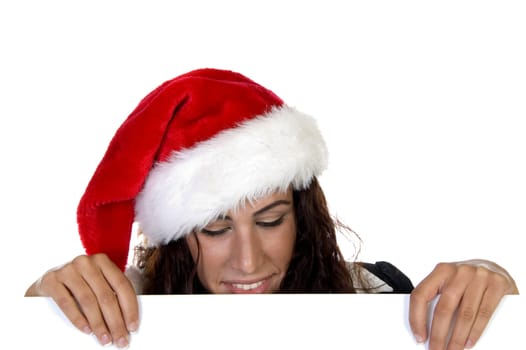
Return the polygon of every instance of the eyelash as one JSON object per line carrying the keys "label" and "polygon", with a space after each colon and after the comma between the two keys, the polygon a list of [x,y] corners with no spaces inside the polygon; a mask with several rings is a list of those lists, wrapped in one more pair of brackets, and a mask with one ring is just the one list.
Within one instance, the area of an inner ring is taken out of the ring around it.
{"label": "eyelash", "polygon": [[218,236],[222,234],[227,232],[230,229],[228,228],[230,227],[219,230],[213,230],[201,229],[201,232],[206,235],[209,236]]}
{"label": "eyelash", "polygon": [[268,228],[269,227],[274,227],[278,226],[283,222],[284,216],[282,216],[276,220],[269,222],[257,222],[258,225],[262,227]]}
{"label": "eyelash", "polygon": [[[282,224],[284,217],[284,215],[282,216],[276,220],[271,222],[256,222],[256,224],[264,228],[269,228],[276,227]],[[209,236],[218,236],[225,233],[229,230],[230,230],[230,227],[228,227],[218,230],[209,230],[205,229],[205,228],[201,229],[201,232]]]}

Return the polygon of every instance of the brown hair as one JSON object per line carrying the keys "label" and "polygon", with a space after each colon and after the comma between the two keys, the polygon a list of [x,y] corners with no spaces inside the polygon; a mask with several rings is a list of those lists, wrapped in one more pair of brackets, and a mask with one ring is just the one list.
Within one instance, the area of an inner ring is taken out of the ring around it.
{"label": "brown hair", "polygon": [[[355,292],[349,268],[337,244],[336,235],[337,231],[342,230],[348,232],[352,231],[330,216],[324,193],[315,177],[306,190],[293,191],[293,198],[296,217],[297,234],[293,255],[286,274],[281,284],[280,292],[291,293],[320,293]],[[185,239],[181,238],[166,245],[155,247],[148,247],[138,246],[135,250],[135,262],[138,268],[143,271],[144,279],[143,294],[176,294],[207,293],[196,274],[196,266]]]}

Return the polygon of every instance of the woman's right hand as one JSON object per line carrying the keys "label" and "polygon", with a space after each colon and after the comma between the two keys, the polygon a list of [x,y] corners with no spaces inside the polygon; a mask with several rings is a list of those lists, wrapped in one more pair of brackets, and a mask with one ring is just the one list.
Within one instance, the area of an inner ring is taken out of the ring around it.
{"label": "woman's right hand", "polygon": [[120,348],[128,346],[130,332],[134,332],[138,329],[139,319],[139,311],[137,298],[131,283],[122,271],[103,253],[90,256],[83,255],[77,257],[70,262],[47,272],[27,290],[25,296],[47,296],[52,298],[77,329],[89,334],[94,334],[102,345],[113,344]]}

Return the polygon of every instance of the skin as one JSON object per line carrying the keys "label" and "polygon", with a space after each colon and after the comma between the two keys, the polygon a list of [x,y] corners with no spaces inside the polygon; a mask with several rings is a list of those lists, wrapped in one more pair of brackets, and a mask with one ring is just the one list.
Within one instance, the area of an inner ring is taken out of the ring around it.
{"label": "skin", "polygon": [[[440,263],[435,268],[411,293],[409,319],[412,330],[417,342],[429,341],[429,350],[442,349],[452,350],[470,348],[476,344],[503,296],[507,294],[519,294],[516,284],[509,274],[500,266],[490,261],[484,260],[470,260],[456,263]],[[432,319],[430,334],[428,334],[427,313],[428,304],[440,293],[440,298],[435,307]],[[454,324],[449,342],[447,342],[447,335],[452,325]],[[453,316],[457,311],[457,317]]]}
{"label": "skin", "polygon": [[[197,274],[204,287],[212,293],[270,293],[278,290],[281,282],[285,275],[292,256],[296,235],[296,228],[292,194],[291,189],[285,193],[274,193],[254,203],[247,203],[236,211],[229,211],[226,216],[211,223],[198,232],[186,237],[193,258],[197,263]],[[200,255],[198,260],[198,241],[200,249]]]}
{"label": "skin", "polygon": [[48,296],[52,298],[76,328],[88,334],[94,334],[101,345],[108,345],[112,343],[121,349],[129,345],[129,334],[137,330],[139,325],[139,310],[137,298],[131,283],[120,269],[103,253],[90,256],[82,255],[77,257],[70,262],[47,272],[27,290],[26,296]]}
{"label": "skin", "polygon": [[[209,224],[202,230],[186,237],[193,257],[197,262],[197,274],[202,284],[213,293],[270,293],[277,290],[284,276],[291,258],[296,234],[295,219],[291,191],[284,193],[276,193],[244,206],[238,210],[226,213],[225,217]],[[441,263],[415,288],[410,297],[409,321],[417,342],[429,341],[429,349],[446,349],[451,350],[469,348],[477,342],[504,294],[519,294],[513,280],[503,268],[490,261],[478,260],[452,263]],[[103,253],[90,256],[81,255],[68,263],[47,272],[27,290],[26,296],[47,296],[52,298],[75,326],[85,333],[94,334],[102,345],[112,343],[121,349],[129,345],[129,335],[139,328],[139,310],[137,298],[130,282],[118,267]],[[439,293],[441,296],[432,316],[432,326],[428,335],[428,305]],[[453,326],[451,339],[447,343],[447,333]]]}

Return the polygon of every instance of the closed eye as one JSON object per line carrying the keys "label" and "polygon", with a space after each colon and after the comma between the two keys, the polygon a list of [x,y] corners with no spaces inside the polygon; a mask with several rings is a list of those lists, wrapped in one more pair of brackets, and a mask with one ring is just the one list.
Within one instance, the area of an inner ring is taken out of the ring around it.
{"label": "closed eye", "polygon": [[276,220],[268,222],[266,221],[260,221],[256,223],[258,225],[262,227],[274,227],[278,226],[283,222],[284,216],[284,215],[282,216]]}
{"label": "closed eye", "polygon": [[[284,220],[284,215],[273,221],[257,221],[256,224],[257,225],[264,228],[270,228],[278,226],[282,224]],[[223,228],[215,230],[206,229],[206,228],[201,229],[201,232],[204,234],[212,237],[221,235],[231,230],[231,226],[228,226]]]}
{"label": "closed eye", "polygon": [[209,236],[217,236],[225,233],[231,228],[229,227],[225,227],[225,228],[217,230],[213,230],[205,229],[206,228],[201,229],[201,232]]}

